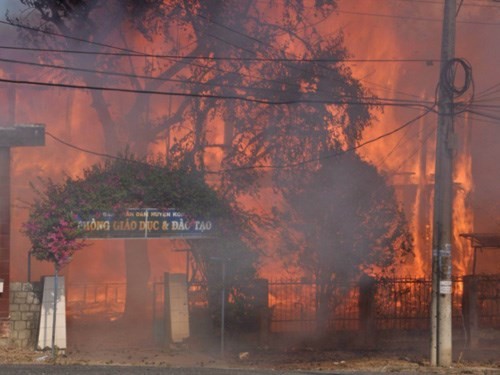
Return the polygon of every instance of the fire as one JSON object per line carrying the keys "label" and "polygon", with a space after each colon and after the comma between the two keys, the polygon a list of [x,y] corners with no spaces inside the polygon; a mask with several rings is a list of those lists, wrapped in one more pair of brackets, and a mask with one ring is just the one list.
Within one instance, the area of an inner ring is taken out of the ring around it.
{"label": "fire", "polygon": [[[371,1],[353,2],[341,1],[338,17],[330,22],[323,22],[318,27],[325,33],[331,33],[343,27],[346,45],[354,58],[365,59],[366,62],[348,63],[354,74],[372,93],[384,98],[399,98],[433,102],[439,64],[398,60],[417,58],[438,59],[441,23],[436,21],[422,26],[419,16],[440,20],[442,10],[440,6],[416,7],[409,1],[394,8],[390,2]],[[401,274],[422,277],[430,274],[430,256],[434,139],[433,129],[437,122],[435,114],[431,113],[403,131],[360,149],[360,154],[372,163],[393,182],[408,217],[415,239],[415,257],[412,264],[400,270]],[[85,149],[98,151],[103,149],[103,136],[96,113],[90,110],[92,103],[88,93],[78,91],[24,88],[9,96],[14,113],[9,121],[46,123],[48,132]],[[45,175],[60,178],[63,170],[72,176],[80,175],[82,169],[98,161],[98,157],[66,147],[48,138],[46,147],[34,150],[15,151],[13,168],[16,187],[12,190],[15,205],[30,199],[31,191],[27,186],[33,175]],[[457,235],[472,231],[474,219],[469,199],[473,189],[471,169],[471,153],[470,132],[459,133],[463,143],[456,157],[454,217],[454,233],[456,252],[454,263],[455,274],[462,275],[469,272],[471,259],[468,247]],[[385,107],[382,113],[378,113],[372,127],[366,130],[363,139],[368,140],[392,130],[423,112],[423,108],[397,107]],[[208,147],[205,156],[206,167],[216,169],[223,155],[224,127],[220,119],[214,118],[207,128]],[[109,250],[120,246],[101,244],[89,251],[89,257],[79,254],[76,260],[91,279],[100,273],[92,269],[91,264],[113,264],[116,255],[120,265],[124,258]],[[19,233],[14,233],[13,241],[20,250],[12,252],[12,280],[24,279],[26,272],[26,254],[29,244]],[[159,275],[164,263],[176,271],[183,271],[179,265],[183,263],[182,256],[164,252],[162,244],[152,244],[149,251],[161,261],[152,263],[152,275]],[[148,117],[139,119],[145,123],[161,116],[171,115],[181,101],[154,96],[148,104]],[[169,151],[175,136],[182,136],[193,130],[191,123],[165,131],[165,139],[150,146],[149,151],[155,153]],[[133,59],[135,72],[150,65],[150,76],[155,77],[160,67],[172,63],[167,60],[158,58]],[[163,52],[154,49],[154,40],[150,43],[139,37],[130,38],[131,49],[157,54]],[[188,45],[187,34],[172,24],[171,31],[180,55],[182,46]],[[129,96],[116,99],[117,111],[126,110],[134,98]],[[26,211],[16,210],[13,228],[18,228],[26,216]],[[254,204],[258,207],[275,199],[271,194],[265,199]],[[51,103],[58,103],[57,108],[47,106],[44,99],[49,97]],[[416,20],[401,19],[402,14],[411,14]],[[377,14],[387,15],[382,25]],[[123,275],[117,272],[109,277],[120,279]],[[402,51],[409,51],[406,56],[402,56]],[[122,68],[130,68],[127,62]],[[471,48],[480,48],[471,44]]]}
{"label": "fire", "polygon": [[472,251],[465,239],[459,237],[461,233],[469,233],[473,232],[474,224],[474,214],[471,205],[471,193],[473,192],[472,169],[471,146],[470,142],[471,136],[471,126],[468,117],[466,117],[460,135],[461,143],[456,157],[455,174],[455,194],[453,206],[454,207],[453,216],[453,237],[456,248],[453,266],[456,275],[466,275],[472,273]]}
{"label": "fire", "polygon": [[[345,32],[346,43],[353,52],[355,57],[386,61],[377,65],[371,63],[351,65],[352,69],[367,87],[381,97],[393,97],[432,102],[438,77],[439,63],[424,63],[411,65],[407,62],[389,61],[396,56],[404,60],[401,51],[408,51],[407,45],[411,43],[418,56],[411,55],[407,58],[426,57],[430,60],[439,56],[440,38],[431,38],[431,33],[436,36],[440,34],[441,7],[426,7],[426,18],[435,17],[436,22],[428,24],[425,32],[417,32],[406,23],[411,22],[418,28],[418,8],[409,3],[396,9],[386,2],[366,2],[350,4],[341,8],[340,16],[346,24],[355,17],[363,17],[364,23],[356,23],[356,32]],[[430,113],[411,126],[395,135],[361,149],[360,153],[387,175],[394,186],[409,221],[414,236],[415,254],[413,261],[400,269],[400,274],[421,277],[429,276],[431,267],[432,203],[432,185],[434,181],[434,159],[436,116]],[[454,274],[462,275],[470,273],[471,251],[459,234],[473,231],[473,217],[471,197],[473,187],[471,168],[471,134],[469,122],[464,126],[469,130],[458,132],[461,147],[456,150],[455,158],[453,220]],[[365,132],[364,141],[385,133],[416,117],[420,113],[410,108],[386,107],[373,126]],[[379,27],[379,17],[384,17],[384,27]],[[416,87],[425,88],[421,93],[414,92]],[[405,14],[410,15],[409,20],[402,21]],[[359,35],[366,35],[363,40],[359,41]],[[406,34],[411,29],[414,35]]]}

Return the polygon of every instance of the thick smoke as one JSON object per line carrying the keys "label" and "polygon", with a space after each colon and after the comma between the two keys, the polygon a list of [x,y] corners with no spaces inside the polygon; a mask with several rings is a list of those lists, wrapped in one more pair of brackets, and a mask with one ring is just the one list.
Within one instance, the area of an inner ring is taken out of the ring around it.
{"label": "thick smoke", "polygon": [[[342,29],[348,51],[357,62],[348,63],[355,75],[368,90],[379,97],[434,102],[438,80],[442,10],[439,4],[403,2],[396,8],[391,1],[343,1],[339,2],[339,13],[319,24],[321,32],[328,34]],[[49,132],[83,149],[113,153],[126,143],[143,151],[164,151],[176,139],[166,137],[168,127],[165,121],[181,103],[180,99],[160,96],[139,100],[132,94],[104,94],[102,103],[85,91],[39,86],[1,84],[0,119],[2,123],[45,123]],[[417,247],[415,261],[399,273],[428,277],[430,268],[430,250],[431,189],[434,176],[434,129],[437,122],[436,114],[431,112],[421,120],[400,132],[359,149],[359,153],[392,181],[399,193],[400,202],[412,223]],[[500,149],[496,144],[500,132],[499,121],[479,114],[457,116],[457,161],[465,165],[465,171],[456,182],[463,211],[456,217],[462,231],[500,232],[497,165]],[[34,195],[28,184],[38,177],[62,178],[65,173],[76,176],[86,167],[99,160],[98,156],[79,151],[48,138],[46,147],[15,150],[13,154],[13,170],[12,280],[26,280],[29,243],[18,231],[27,214],[26,204]],[[497,63],[500,59],[498,45],[498,8],[468,6],[466,1],[458,16],[456,46],[456,56],[468,59],[473,67],[475,96],[473,103],[498,105]],[[121,282],[125,281],[125,257],[122,242],[97,242],[76,257],[74,262],[65,272],[69,281],[78,282],[96,281]],[[181,241],[172,243],[158,241],[148,244],[150,281],[161,280],[163,271],[185,272],[185,253],[172,251],[186,248]],[[386,107],[377,112],[373,125],[364,132],[363,140],[369,140],[400,126],[423,112],[422,108],[406,106],[402,107]],[[3,62],[0,66],[1,77],[11,79],[28,79],[59,82],[64,73],[55,69],[43,69]],[[105,66],[108,71],[134,68],[136,73],[148,70],[147,74],[155,75],[158,69],[168,69],[170,63],[160,59],[146,57],[138,61]],[[216,147],[207,152],[207,165],[220,162],[220,150],[224,143],[224,131],[217,118],[211,118],[206,135]],[[126,39],[129,43],[124,48],[142,48],[146,53],[161,54],[162,50],[140,36],[127,34],[127,30],[110,30],[117,42]],[[183,54],[190,50],[188,34],[181,23],[170,29],[171,43],[177,44],[177,54]],[[127,78],[83,75],[88,81],[75,80],[67,83],[117,86],[126,82]],[[455,272],[469,272],[471,259],[469,244],[460,243],[460,253],[455,256]],[[98,124],[104,121],[97,110],[105,114],[104,99],[112,104],[107,130],[121,142],[116,147]],[[17,45],[18,30],[14,27],[0,24],[2,45]],[[48,62],[43,54],[10,51],[4,55],[25,61]],[[276,204],[271,188],[265,188],[263,199],[248,204],[259,209]],[[489,261],[494,255],[486,255],[479,265],[484,272],[499,272],[497,263]],[[51,272],[51,267],[37,263],[32,265],[32,280]],[[166,128],[160,135],[169,141],[144,136],[150,125]],[[186,124],[181,123],[176,133],[177,139],[190,139]],[[276,265],[273,259],[263,271],[263,276],[275,275]],[[82,66],[102,57],[84,56],[80,62]],[[111,40],[107,31],[101,35],[94,35],[96,41]],[[229,32],[221,27],[213,27],[209,32],[219,31],[222,38]],[[68,42],[68,48],[82,48],[82,42]],[[7,5],[12,15],[17,11],[4,3],[0,8],[3,14]],[[220,23],[226,21],[214,11],[213,17]],[[119,19],[123,9],[116,7],[114,15]],[[171,82],[166,89],[179,89],[179,85]],[[106,24],[106,19],[101,13],[100,24]],[[478,107],[476,112],[485,113],[484,107]],[[491,110],[486,115],[499,115]],[[145,143],[155,140],[148,148]],[[270,242],[277,239],[269,235]]]}

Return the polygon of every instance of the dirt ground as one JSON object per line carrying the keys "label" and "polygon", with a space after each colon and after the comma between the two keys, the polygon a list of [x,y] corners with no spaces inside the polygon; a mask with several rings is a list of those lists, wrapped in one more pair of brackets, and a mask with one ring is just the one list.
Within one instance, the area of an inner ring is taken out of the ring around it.
{"label": "dirt ground", "polygon": [[[296,370],[322,372],[348,373],[356,370],[386,373],[390,372],[452,374],[500,374],[500,341],[489,342],[484,341],[474,350],[464,348],[459,339],[454,342],[454,362],[452,368],[435,368],[429,366],[427,341],[426,337],[417,337],[413,334],[403,335],[399,334],[381,338],[370,348],[353,348],[337,340],[334,345],[328,342],[311,341],[304,338],[292,337],[273,338],[265,345],[259,345],[251,340],[227,337],[224,343],[224,355],[222,356],[220,339],[192,339],[184,344],[164,346],[151,341],[147,336],[131,335],[130,331],[122,330],[120,335],[100,334],[87,327],[86,334],[71,338],[69,347],[65,353],[57,353],[55,364],[91,364],[176,367],[252,368],[262,368],[280,370]],[[20,364],[31,363],[54,363],[51,350],[42,351],[28,350],[5,346],[0,348],[0,363]]]}

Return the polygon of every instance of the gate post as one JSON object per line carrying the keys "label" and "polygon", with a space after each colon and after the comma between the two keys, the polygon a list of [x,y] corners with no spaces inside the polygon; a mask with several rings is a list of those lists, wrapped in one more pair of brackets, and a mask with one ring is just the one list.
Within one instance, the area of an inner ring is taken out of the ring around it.
{"label": "gate post", "polygon": [[466,343],[468,348],[476,348],[478,345],[478,331],[479,327],[478,304],[478,278],[474,275],[469,275],[463,277],[462,312],[464,319],[466,334]]}
{"label": "gate post", "polygon": [[167,273],[164,273],[164,322],[165,344],[181,344],[190,337],[189,319],[188,298],[187,279],[185,274]]}
{"label": "gate post", "polygon": [[367,348],[371,348],[375,346],[376,324],[376,306],[375,297],[377,289],[377,280],[374,278],[365,274],[361,278],[359,282],[359,297],[358,301],[359,313],[359,325],[361,332],[362,345]]}

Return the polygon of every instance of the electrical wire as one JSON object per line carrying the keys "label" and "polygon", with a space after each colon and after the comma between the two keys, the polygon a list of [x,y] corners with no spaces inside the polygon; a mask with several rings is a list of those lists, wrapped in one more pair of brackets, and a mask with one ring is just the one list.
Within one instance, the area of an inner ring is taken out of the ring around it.
{"label": "electrical wire", "polygon": [[[447,95],[451,101],[452,106],[443,113],[443,115],[450,115],[454,116],[464,112],[471,106],[474,101],[475,90],[471,64],[466,60],[462,58],[452,58],[443,64],[438,85],[437,90],[442,90],[439,95]],[[456,81],[457,69],[462,68],[464,77],[462,85],[457,85]],[[469,93],[468,97],[464,97],[466,93]],[[456,101],[459,97],[462,101]]]}
{"label": "electrical wire", "polygon": [[[472,73],[472,68],[470,63],[466,60],[462,58],[453,58],[445,62],[441,73],[441,77],[440,84],[442,84],[444,89],[450,94],[452,94],[455,98],[459,97],[463,95],[470,89],[473,84]],[[457,86],[455,80],[458,66],[462,68],[464,75],[464,80],[463,85]]]}
{"label": "electrical wire", "polygon": [[[172,78],[163,78],[158,76],[142,75],[126,73],[122,73],[113,71],[105,71],[101,70],[71,67],[49,64],[38,63],[30,61],[26,61],[10,59],[0,58],[0,62],[2,62],[40,67],[82,72],[97,74],[101,74],[113,76],[132,78],[136,78],[168,82],[174,82],[189,85],[200,85],[210,87],[218,87],[240,89],[244,88],[262,92],[265,91],[279,93],[283,92],[270,89],[255,87],[246,87],[226,84],[224,85],[211,82],[204,82],[188,80],[183,80]],[[397,92],[412,97],[418,97],[420,96],[401,92]],[[294,83],[286,83],[293,87],[298,87],[298,84]],[[279,81],[269,80],[269,82],[276,82],[282,84],[283,82]],[[393,91],[388,89],[385,91]]]}
{"label": "electrical wire", "polygon": [[[401,19],[417,21],[429,22],[442,23],[442,19],[422,17],[408,16],[375,13],[340,10],[336,11],[341,14],[366,16],[375,17],[395,19]],[[473,25],[496,26],[500,26],[500,23],[479,21],[475,21],[457,20],[456,23],[458,24]]]}
{"label": "electrical wire", "polygon": [[[283,51],[279,50],[273,45],[263,41],[255,37],[242,32],[226,25],[218,22],[210,18],[200,14],[196,13],[195,16],[218,27],[222,29],[233,33],[241,37],[245,38],[277,53],[281,54]],[[242,47],[238,44],[232,43],[218,36],[212,35],[214,34],[207,33],[208,36],[233,47],[244,51],[253,54],[257,54],[256,51],[246,49]],[[304,75],[308,75],[310,72],[298,66],[287,64],[283,64],[287,67],[292,70],[298,71],[304,74]],[[317,77],[320,78],[329,79],[342,85],[344,85],[346,81],[339,79],[333,79],[329,76],[327,77],[318,73]],[[322,65],[318,66],[329,71],[332,71],[331,67],[329,67]],[[264,50],[263,53],[269,53]]]}
{"label": "electrical wire", "polygon": [[412,158],[420,151],[424,144],[436,131],[436,126],[433,126],[424,136],[422,140],[416,149],[410,154],[400,163],[398,167],[393,170],[393,172],[398,172],[403,166],[406,162]]}
{"label": "electrical wire", "polygon": [[[377,166],[381,167],[382,163],[383,165],[387,159],[394,154],[397,149],[410,141],[410,137],[407,137],[411,129],[409,126],[404,133],[399,139],[391,150],[382,158],[378,161]],[[404,142],[402,141],[406,138]]]}
{"label": "electrical wire", "polygon": [[[199,18],[211,23],[227,31],[231,32],[248,39],[273,50],[277,52],[282,52],[277,50],[275,46],[268,43],[264,42],[257,38],[246,34],[240,31],[226,25],[218,22],[208,17],[198,14],[194,14]],[[212,34],[208,35],[224,43],[227,43],[232,46],[236,48],[242,49],[247,52],[254,54],[257,52],[253,51],[249,51],[239,46],[229,42],[217,36],[217,37]],[[286,65],[291,69],[298,70],[306,74],[309,72],[297,66]],[[317,65],[320,67],[329,71],[333,71],[331,68],[323,65]],[[331,77],[319,74],[318,78],[331,79]],[[342,85],[344,84],[344,81],[337,79],[332,80],[338,82]],[[433,63],[425,60],[425,63],[428,65]],[[293,58],[296,60],[300,61],[301,58]],[[360,79],[359,82],[363,82],[365,80]],[[420,63],[424,61],[424,60],[419,60]],[[410,93],[406,95],[412,96]]]}
{"label": "electrical wire", "polygon": [[109,44],[86,40],[86,39],[76,37],[41,29],[17,23],[16,24],[5,21],[0,20],[0,24],[8,25],[8,26],[20,28],[32,31],[62,38],[76,41],[97,46],[109,48],[126,52],[131,54],[135,54],[142,57],[142,53],[128,49],[115,46]]}
{"label": "electrical wire", "polygon": [[[379,162],[379,166],[387,160],[387,158],[395,152],[395,151],[402,143],[403,138],[408,134],[409,128],[408,130],[398,141],[391,151]],[[435,100],[433,106],[434,107],[438,107],[437,98],[437,94],[435,96]],[[423,140],[427,140],[434,131],[433,129]],[[406,161],[404,161],[396,171],[399,170]],[[421,116],[416,120],[421,119],[425,116]],[[438,90],[439,84],[437,88],[436,86],[436,94]],[[415,152],[415,153],[418,152],[418,148]],[[413,157],[413,153],[410,157],[410,158]],[[409,141],[409,139],[405,142],[405,143]],[[417,121],[413,120],[411,121]]]}
{"label": "electrical wire", "polygon": [[[128,159],[118,156],[116,156],[106,153],[99,152],[88,149],[75,145],[60,138],[54,135],[50,132],[46,130],[45,129],[45,134],[54,140],[70,148],[89,154],[110,159],[118,160],[135,161],[133,160]],[[145,164],[145,163],[140,162],[140,163]]]}
{"label": "electrical wire", "polygon": [[[357,150],[367,145],[378,141],[396,133],[404,129],[432,112],[432,109],[427,109],[425,112],[417,116],[394,129],[381,135],[344,150],[333,152],[329,154],[295,163],[291,163],[280,165],[268,165],[237,167],[221,169],[217,171],[205,170],[203,171],[209,174],[220,174],[235,171],[257,169],[284,169],[293,168],[343,155],[343,154]],[[46,130],[44,133],[56,141],[70,148],[83,152],[97,156],[119,160],[130,161],[130,160],[122,157],[94,151],[75,145],[56,136]],[[146,164],[142,162],[133,160],[136,162]]]}
{"label": "electrical wire", "polygon": [[[0,61],[28,65],[73,71],[104,74],[115,76],[134,78],[138,78],[156,81],[175,82],[193,85],[202,85],[210,87],[218,87],[240,89],[244,88],[243,86],[229,85],[230,84],[221,85],[211,82],[206,82],[183,80],[172,78],[166,78],[150,76],[143,76],[135,74],[123,73],[72,67],[67,67],[56,65],[30,62],[8,59],[0,59]],[[229,71],[214,67],[207,67],[207,66],[191,62],[183,64],[195,66],[203,69],[219,71],[225,74],[232,74],[254,79],[264,78],[262,77],[257,77],[251,74]],[[266,81],[288,86],[299,90],[301,87],[299,83],[270,79],[266,79]],[[256,91],[265,91],[279,93],[283,92],[265,88],[253,87],[246,87],[246,89],[252,89]],[[323,93],[326,95],[331,95],[331,93],[322,91],[318,91],[318,93]]]}
{"label": "electrical wire", "polygon": [[[228,71],[217,67],[210,66],[210,67],[192,62],[193,61],[187,62],[181,60],[179,62],[187,66],[190,65],[194,66],[211,71],[215,70],[216,71],[229,74],[233,74],[250,78],[254,79],[256,78],[264,80],[269,82],[273,82],[277,83],[281,85],[285,85],[297,88],[300,88],[300,84],[295,82],[292,83],[288,81],[281,80],[269,79],[265,77],[260,76],[260,77],[250,74],[246,74],[241,72]],[[123,51],[132,52],[134,56],[147,57],[147,54],[142,53],[135,51],[109,45],[103,45],[110,48],[117,49]],[[87,43],[95,45],[102,46],[102,43],[96,43],[91,41],[87,41]],[[45,30],[40,30],[28,27],[28,29],[45,33]],[[325,92],[325,95],[331,95],[331,92]],[[64,37],[64,34],[56,34],[59,36]],[[68,37],[68,39],[72,39],[72,37]],[[84,41],[83,39],[79,39],[80,41]],[[250,52],[255,53],[254,50]],[[235,46],[238,48],[240,46]],[[293,67],[296,69],[298,67]]]}
{"label": "electrical wire", "polygon": [[[228,31],[235,33],[240,36],[247,38],[275,51],[276,51],[276,47],[262,41],[257,38],[248,35],[218,22],[210,18],[197,14],[196,16]],[[308,71],[296,66],[286,65],[291,69],[298,70],[304,73],[304,74],[308,74]],[[241,47],[228,42],[221,38],[217,37],[217,40],[228,43],[232,46],[241,49]],[[319,64],[318,66],[329,71],[333,70],[329,67]],[[319,74],[318,77],[323,78],[328,80],[332,77]],[[337,79],[332,80],[338,82],[342,85],[344,84],[344,81]],[[425,63],[428,65],[433,63],[425,59]],[[358,82],[365,82],[367,81],[359,78]],[[244,50],[246,51],[255,54],[255,51],[250,51]],[[404,93],[406,95],[411,96],[415,95]],[[418,62],[424,62],[422,59]],[[330,93],[325,93],[328,95]],[[300,58],[298,58],[300,62]],[[214,37],[213,35],[210,36]]]}
{"label": "electrical wire", "polygon": [[[497,5],[492,4],[488,3],[484,3],[478,2],[474,4],[472,0],[468,0],[468,2],[463,2],[462,6],[465,7],[474,7],[489,8],[493,8],[500,9],[500,7]],[[405,2],[415,4],[428,4],[440,6],[442,7],[444,2],[440,1],[426,0],[394,0],[392,1],[399,2]],[[372,0],[367,0],[370,1]]]}
{"label": "electrical wire", "polygon": [[346,153],[354,151],[385,138],[397,133],[402,130],[411,125],[420,119],[426,116],[431,113],[433,108],[429,108],[423,113],[417,116],[406,122],[402,125],[392,130],[374,138],[368,140],[360,143],[355,146],[348,148],[344,150],[334,152],[320,157],[308,159],[300,162],[286,164],[280,165],[263,165],[259,166],[237,167],[228,169],[224,169],[218,172],[226,172],[238,170],[259,169],[285,169],[297,167],[308,164],[315,163],[320,161],[329,159],[340,156]]}
{"label": "electrical wire", "polygon": [[20,80],[0,78],[0,82],[40,86],[56,87],[73,89],[94,90],[109,91],[126,93],[159,95],[209,99],[230,100],[239,100],[243,101],[269,105],[317,104],[377,106],[411,107],[430,108],[429,103],[422,101],[411,101],[395,99],[368,97],[355,99],[351,96],[341,96],[336,99],[318,99],[303,97],[298,99],[282,100],[270,100],[232,95],[224,95],[206,94],[182,92],[146,90],[131,89],[112,87],[95,86],[71,84],[45,82],[24,80]]}
{"label": "electrical wire", "polygon": [[[133,56],[144,57],[148,57],[148,54],[112,45],[93,41],[89,41],[85,39],[80,38],[66,35],[36,28],[24,25],[18,23],[14,24],[4,21],[0,21],[0,24],[4,24],[37,32],[53,36],[61,37],[66,39],[73,40],[86,43],[92,45],[109,48],[120,51],[124,52],[128,55]],[[222,69],[204,66],[199,64],[196,64],[192,62],[188,62],[181,60],[180,63],[187,65],[191,65],[210,70],[214,70],[222,72],[232,74],[230,73],[236,74],[235,72],[226,71]],[[277,83],[289,85],[293,85],[291,83],[283,81],[276,81]],[[244,76],[254,78],[254,76],[246,74],[239,72],[238,74]],[[276,80],[268,80],[273,82]],[[185,55],[184,58],[188,58]]]}
{"label": "electrical wire", "polygon": [[[86,40],[81,38],[77,38],[58,33],[51,32],[46,30],[43,30],[20,24],[12,24],[4,21],[0,21],[0,23],[7,24],[5,25],[15,26],[33,31],[44,33],[55,36],[62,37],[69,39],[87,43],[98,46],[111,48],[130,53],[134,56],[143,57],[148,57],[148,54],[146,54],[128,49],[118,47],[107,44],[100,43]],[[198,65],[196,66],[211,70],[214,68]],[[192,63],[187,63],[181,60],[181,63],[185,63],[187,65],[192,65]],[[189,57],[187,56],[183,56],[183,60]],[[228,28],[231,30],[238,33],[238,31]],[[282,83],[289,84],[288,82],[280,82]],[[198,17],[204,17],[197,14]],[[239,33],[244,36],[246,34]],[[250,51],[251,53],[255,53],[254,51]],[[193,57],[194,60],[198,57]],[[259,39],[253,38],[257,41]],[[164,58],[170,58],[165,56],[164,56]],[[227,73],[232,73],[230,72],[224,71]],[[238,48],[242,47],[236,46]],[[205,19],[209,19],[205,17]]]}
{"label": "electrical wire", "polygon": [[489,87],[489,88],[477,94],[476,98],[479,99],[480,99],[489,95],[493,94],[500,93],[500,83],[498,83],[494,85]]}
{"label": "electrical wire", "polygon": [[422,118],[426,116],[430,113],[433,112],[433,108],[428,108],[425,112],[417,116],[406,122],[402,125],[395,129],[380,136],[374,138],[370,140],[364,142],[352,148],[347,150],[348,151],[353,151],[362,147],[366,146],[366,145],[377,141],[387,137],[398,132],[411,125]]}
{"label": "electrical wire", "polygon": [[231,85],[227,84],[224,85],[211,82],[207,82],[184,80],[172,78],[166,78],[147,75],[141,75],[111,71],[107,71],[92,69],[81,68],[39,63],[17,60],[0,58],[0,62],[4,62],[25,65],[47,68],[81,72],[129,78],[168,82],[180,83],[186,85],[204,86],[211,87],[216,87],[240,89],[252,90],[264,92],[265,91],[277,93],[281,93],[281,91],[256,87]]}
{"label": "electrical wire", "polygon": [[[81,39],[77,38],[79,41],[83,41],[87,43],[99,46],[103,46],[115,49],[122,51],[126,51],[128,55],[128,53],[132,53],[131,57],[132,56],[140,56],[144,57],[149,55],[143,53],[110,45]],[[192,65],[197,66],[204,69],[213,70],[231,74],[237,74],[233,72],[229,72],[219,68],[202,66],[202,65],[192,63],[185,63],[184,61],[180,61],[186,65]],[[30,30],[45,33],[48,31],[42,30],[30,27],[25,27],[24,25],[7,23],[8,25],[13,26],[24,27]],[[51,35],[56,35],[62,37],[66,37],[65,35],[57,33],[48,32],[50,36]],[[423,60],[416,59],[415,62],[426,62],[426,64],[429,64],[429,60]],[[282,84],[291,85],[291,83],[286,81],[276,81]],[[247,76],[254,79],[254,75],[249,75],[239,72],[240,75]],[[275,82],[275,80],[270,80],[266,78],[262,77],[264,79]],[[73,39],[73,37],[68,36],[69,39]],[[230,27],[229,29],[235,32],[239,32],[232,30]],[[330,95],[330,93],[326,93],[324,94]],[[273,45],[270,47],[274,49]],[[254,50],[250,52],[255,53]],[[411,93],[407,95],[412,96]],[[246,34],[241,34],[244,36]],[[262,43],[264,42],[258,41]]]}
{"label": "electrical wire", "polygon": [[[263,43],[259,40],[255,38],[253,38],[245,34],[239,32],[233,29],[229,28],[229,30],[238,34],[239,35],[249,38],[258,42],[261,44]],[[213,23],[213,21],[204,16],[198,15],[199,17],[204,19],[208,21]],[[228,29],[226,26],[215,23],[216,24],[220,27],[222,27],[226,29]],[[273,48],[275,47],[270,46]]]}
{"label": "electrical wire", "polygon": [[[276,47],[262,41],[257,38],[248,35],[240,31],[218,22],[208,17],[198,14],[194,14],[198,17],[226,30],[234,33],[240,36],[247,38],[252,41],[254,41],[266,47],[276,51]],[[225,43],[229,43],[231,46],[242,49],[241,47],[228,42],[220,37],[216,37],[217,40]],[[309,73],[303,69],[299,67],[293,66],[288,66],[289,68],[302,71],[304,73]],[[329,67],[319,64],[318,66],[329,71],[333,70]],[[321,73],[318,77],[326,79],[331,79],[329,76],[321,75]],[[425,60],[426,65],[432,65],[433,61]],[[341,84],[345,83],[338,79],[333,79]],[[244,50],[251,53],[257,53],[254,51],[250,51]],[[364,82],[365,80],[360,79],[359,82]],[[418,62],[424,62],[422,59]],[[410,93],[406,95],[412,96]],[[300,62],[300,58],[295,58],[298,59]],[[210,36],[214,37],[216,36],[211,35]]]}
{"label": "electrical wire", "polygon": [[493,120],[500,121],[500,116],[497,116],[490,114],[474,110],[469,108],[469,109],[466,110],[466,112],[473,114]]}
{"label": "electrical wire", "polygon": [[[220,96],[202,95],[202,97],[207,97],[221,99],[236,99],[245,100],[256,101],[260,103],[271,104],[290,104],[297,103],[297,101],[270,102],[246,98],[231,96]],[[144,90],[133,90],[110,88],[101,88],[104,90],[122,91],[127,92],[146,93],[150,93],[170,95],[179,95],[192,96],[192,94],[186,93],[165,93],[155,92]],[[257,61],[273,61],[273,60],[282,62],[287,61],[289,62],[294,61],[298,61],[298,59],[282,59],[260,58],[251,58],[248,60]],[[93,87],[82,87],[73,85],[61,86],[64,87],[79,88],[94,89],[98,89]],[[332,60],[317,60],[311,59],[310,62],[332,62]],[[135,52],[130,56],[144,56],[148,54],[140,54]],[[170,58],[174,58],[174,56],[169,56],[167,55],[163,57]],[[242,33],[243,36],[253,38],[249,36]],[[335,104],[347,104],[346,102],[338,103]],[[39,83],[28,82],[31,84],[37,84]],[[384,62],[388,62],[390,60],[384,60]],[[232,29],[230,31],[238,32]],[[385,103],[382,105],[390,105]],[[176,56],[177,59],[181,56]],[[359,60],[352,60],[355,61],[361,61]],[[261,41],[255,40],[261,43]],[[23,83],[28,83],[26,82],[20,82]],[[111,46],[113,48],[117,47]],[[218,26],[225,27],[220,25]],[[375,104],[379,105],[380,103]],[[320,102],[324,103],[323,101]]]}
{"label": "electrical wire", "polygon": [[[272,59],[265,59],[267,61]],[[168,56],[171,57],[173,56]],[[358,61],[359,61],[359,60],[358,59]],[[386,61],[387,63],[387,60]]]}
{"label": "electrical wire", "polygon": [[298,57],[282,58],[276,57],[272,58],[258,57],[202,56],[196,56],[169,54],[161,54],[117,52],[93,51],[88,51],[65,49],[39,48],[29,47],[21,47],[0,45],[0,49],[20,51],[43,52],[47,52],[71,54],[96,55],[122,57],[156,58],[160,59],[179,60],[197,60],[220,61],[244,61],[267,62],[290,62],[313,63],[368,63],[420,63],[431,64],[440,62],[442,60],[435,58],[430,58],[396,59],[392,58],[388,59],[374,59],[348,58],[344,59],[322,58],[306,58]]}

